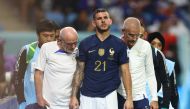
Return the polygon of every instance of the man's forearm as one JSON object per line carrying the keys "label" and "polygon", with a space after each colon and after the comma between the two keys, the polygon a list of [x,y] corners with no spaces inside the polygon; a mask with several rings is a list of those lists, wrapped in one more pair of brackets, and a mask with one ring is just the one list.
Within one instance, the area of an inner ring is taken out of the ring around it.
{"label": "man's forearm", "polygon": [[35,84],[36,94],[37,98],[40,97],[42,97],[42,76],[43,72],[39,70],[36,70],[35,73],[34,77],[35,79]]}
{"label": "man's forearm", "polygon": [[84,66],[85,65],[84,62],[82,62],[78,61],[77,64],[76,71],[75,71],[72,83],[72,91],[71,96],[75,96],[76,97],[81,84],[83,78]]}
{"label": "man's forearm", "polygon": [[77,96],[77,95],[81,82],[79,74],[79,72],[75,72],[75,73],[72,83],[72,91],[71,96]]}

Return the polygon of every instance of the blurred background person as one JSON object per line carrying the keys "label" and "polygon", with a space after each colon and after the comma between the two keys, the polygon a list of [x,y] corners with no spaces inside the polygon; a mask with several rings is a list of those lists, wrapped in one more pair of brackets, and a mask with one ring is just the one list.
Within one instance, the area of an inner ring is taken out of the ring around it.
{"label": "blurred background person", "polygon": [[[152,51],[153,61],[154,67],[157,83],[158,100],[159,105],[159,109],[165,108],[169,108],[170,100],[170,83],[169,78],[168,71],[165,64],[165,57],[162,55],[164,55],[161,51],[156,48],[155,48],[152,46],[151,45]],[[147,40],[146,39],[148,34],[145,30],[143,26],[141,24],[141,28],[140,33],[141,33],[140,38]],[[146,88],[147,92],[148,98],[151,99],[150,92],[150,91],[148,87],[148,83],[147,85],[147,90]],[[161,95],[160,93],[161,91]]]}
{"label": "blurred background person", "polygon": [[15,71],[15,89],[19,105],[19,109],[25,109],[26,106],[30,104],[36,103],[37,101],[34,83],[34,69],[36,60],[39,54],[40,49],[43,44],[51,41],[55,41],[55,33],[56,31],[54,22],[49,20],[43,19],[44,20],[40,20],[40,21],[36,26],[36,31],[38,39],[37,41],[23,46],[20,51],[17,59],[18,59],[16,64]]}
{"label": "blurred background person", "polygon": [[[169,97],[169,101],[170,101],[173,108],[176,109],[178,108],[179,99],[179,95],[178,93],[176,80],[175,67],[175,62],[173,62],[169,60],[165,59],[165,62],[167,70],[169,76],[170,86],[170,94],[168,95]],[[147,41],[154,47],[160,50],[163,50],[165,46],[165,40],[163,36],[158,32],[155,32],[148,34]],[[159,103],[164,102],[162,96],[159,95],[159,98],[161,102]],[[165,103],[159,105],[161,105],[161,109],[163,107],[164,109],[163,104]],[[167,63],[172,63],[172,65],[170,64]],[[167,106],[166,108],[168,108]]]}

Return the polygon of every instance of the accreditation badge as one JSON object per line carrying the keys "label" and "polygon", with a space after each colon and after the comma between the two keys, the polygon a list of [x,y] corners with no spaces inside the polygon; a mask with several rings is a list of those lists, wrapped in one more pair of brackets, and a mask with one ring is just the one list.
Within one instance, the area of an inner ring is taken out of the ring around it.
{"label": "accreditation badge", "polygon": [[99,56],[103,56],[105,54],[105,50],[103,48],[99,48],[98,52]]}

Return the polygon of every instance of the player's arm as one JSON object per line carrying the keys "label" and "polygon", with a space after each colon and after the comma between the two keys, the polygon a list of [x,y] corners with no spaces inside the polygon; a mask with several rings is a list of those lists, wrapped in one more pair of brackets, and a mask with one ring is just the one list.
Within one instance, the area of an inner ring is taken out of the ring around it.
{"label": "player's arm", "polygon": [[72,90],[70,104],[70,109],[74,109],[78,108],[79,104],[77,98],[77,94],[79,90],[83,77],[84,73],[85,62],[78,60],[77,61],[76,71],[75,71],[72,83]]}
{"label": "player's arm", "polygon": [[77,64],[76,71],[75,71],[72,83],[72,92],[71,96],[77,96],[78,91],[81,84],[81,82],[83,78],[84,72],[85,62],[78,60],[77,59]]}
{"label": "player's arm", "polygon": [[24,91],[24,77],[27,65],[26,60],[26,49],[24,46],[20,51],[18,55],[17,62],[15,66],[15,71],[14,75],[15,74],[14,78],[15,86],[15,90],[17,97],[18,102],[19,104],[23,102],[24,100],[25,102]]}
{"label": "player's arm", "polygon": [[123,83],[127,97],[126,99],[125,106],[124,104],[125,109],[133,109],[133,105],[132,94],[132,85],[131,76],[129,70],[129,65],[127,62],[126,64],[122,64],[120,70],[121,68],[121,74],[123,81]]}

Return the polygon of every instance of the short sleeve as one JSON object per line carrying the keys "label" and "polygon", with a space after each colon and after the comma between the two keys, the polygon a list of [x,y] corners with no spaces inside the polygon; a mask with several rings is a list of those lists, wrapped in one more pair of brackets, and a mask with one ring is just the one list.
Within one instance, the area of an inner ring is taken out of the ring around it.
{"label": "short sleeve", "polygon": [[87,56],[86,58],[85,46],[83,45],[85,45],[84,42],[81,42],[79,46],[79,52],[78,59],[81,61],[86,61]]}
{"label": "short sleeve", "polygon": [[35,69],[37,69],[43,71],[44,71],[47,58],[47,52],[46,54],[47,50],[45,45],[47,44],[43,44],[39,53],[39,55],[37,59]]}
{"label": "short sleeve", "polygon": [[121,48],[119,52],[119,64],[121,65],[129,62],[129,60],[127,52],[127,47],[122,41],[121,46]]}

